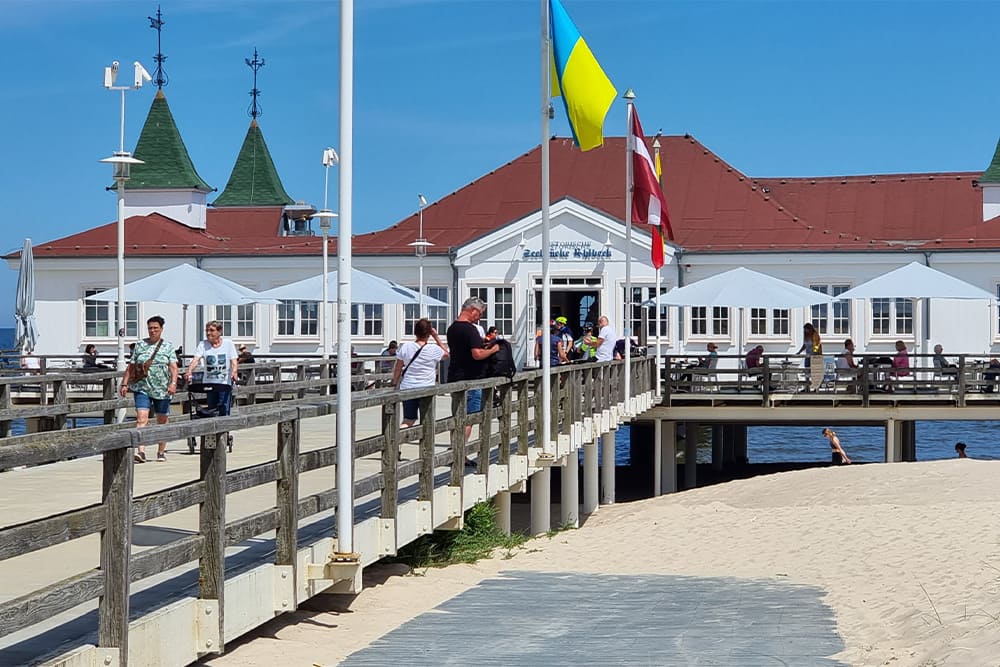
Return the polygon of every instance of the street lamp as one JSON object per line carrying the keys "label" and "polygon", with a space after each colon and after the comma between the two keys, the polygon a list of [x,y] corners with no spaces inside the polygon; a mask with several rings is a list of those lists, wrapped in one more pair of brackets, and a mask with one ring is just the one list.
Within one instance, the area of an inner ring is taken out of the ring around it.
{"label": "street lamp", "polygon": [[329,308],[328,297],[328,237],[332,224],[332,220],[338,216],[328,209],[328,181],[330,168],[339,162],[339,157],[334,148],[328,148],[323,151],[322,163],[325,168],[324,201],[323,209],[316,214],[320,221],[320,228],[323,236],[322,247],[322,302],[321,307],[323,360],[328,361],[330,357],[330,335],[328,317]]}
{"label": "street lamp", "polygon": [[415,242],[407,244],[415,249],[415,254],[418,258],[419,262],[419,282],[418,287],[419,291],[418,300],[418,319],[425,317],[424,308],[424,291],[423,268],[424,258],[427,253],[427,248],[435,245],[427,241],[423,233],[423,210],[427,205],[427,200],[422,194],[418,194],[418,210],[419,226],[418,237]]}
{"label": "street lamp", "polygon": [[104,87],[109,90],[120,91],[121,97],[120,130],[120,139],[119,150],[114,152],[112,156],[99,161],[112,164],[117,194],[117,284],[118,294],[116,323],[117,329],[117,370],[124,371],[125,366],[124,343],[125,334],[124,253],[125,238],[124,231],[124,193],[125,183],[130,177],[130,165],[143,163],[124,150],[125,112],[125,91],[140,89],[145,81],[151,81],[151,76],[138,61],[134,62],[134,85],[115,86],[119,68],[119,61],[114,62],[104,70]]}

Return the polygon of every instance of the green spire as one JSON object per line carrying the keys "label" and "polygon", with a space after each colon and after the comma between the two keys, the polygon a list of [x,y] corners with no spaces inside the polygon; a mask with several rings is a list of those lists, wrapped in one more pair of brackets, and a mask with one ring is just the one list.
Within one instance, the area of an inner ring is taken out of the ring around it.
{"label": "green spire", "polygon": [[135,149],[134,156],[146,163],[131,166],[131,177],[125,184],[126,189],[194,189],[206,192],[214,190],[197,173],[176,125],[163,92],[158,90],[151,106]]}
{"label": "green spire", "polygon": [[992,161],[987,169],[979,179],[979,183],[1000,183],[1000,143],[999,141]]}
{"label": "green spire", "polygon": [[285,191],[277,172],[256,119],[252,119],[251,123],[225,189],[213,203],[214,207],[239,206],[272,206],[293,204],[294,200]]}

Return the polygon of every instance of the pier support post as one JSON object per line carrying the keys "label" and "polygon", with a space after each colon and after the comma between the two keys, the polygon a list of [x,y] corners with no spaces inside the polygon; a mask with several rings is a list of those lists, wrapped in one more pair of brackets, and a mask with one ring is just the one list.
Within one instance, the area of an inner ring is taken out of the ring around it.
{"label": "pier support post", "polygon": [[615,500],[615,431],[612,430],[607,433],[602,434],[601,451],[601,457],[602,461],[601,470],[601,495],[600,500],[601,504],[614,504]]}
{"label": "pier support post", "polygon": [[748,426],[744,424],[734,425],[734,460],[739,465],[746,465],[749,463],[748,454]]}
{"label": "pier support post", "polygon": [[734,463],[736,460],[735,448],[736,450],[736,434],[737,426],[732,424],[723,425],[723,460],[726,465]]}
{"label": "pier support post", "polygon": [[911,420],[900,422],[902,433],[902,460],[908,462],[916,462],[916,431],[915,422]]}
{"label": "pier support post", "polygon": [[531,477],[530,502],[530,532],[532,536],[543,535],[551,529],[551,467],[543,467]]}
{"label": "pier support post", "polygon": [[673,493],[677,491],[676,457],[677,443],[677,436],[676,421],[662,421],[660,428],[661,446],[660,467],[660,482],[659,493]]}
{"label": "pier support post", "polygon": [[497,491],[494,501],[496,512],[496,523],[498,527],[504,535],[511,535],[511,494],[509,490]]}
{"label": "pier support post", "polygon": [[561,528],[571,527],[578,528],[580,524],[579,519],[579,453],[574,450],[569,453],[566,458],[566,463],[561,469],[561,501],[560,510]]}
{"label": "pier support post", "polygon": [[584,486],[583,497],[583,514],[588,515],[596,511],[599,501],[599,477],[598,454],[598,444],[595,439],[584,444],[584,461],[583,482]]}
{"label": "pier support post", "polygon": [[699,425],[693,422],[686,422],[685,427],[685,474],[684,489],[691,489],[697,487],[697,447],[699,434]]}
{"label": "pier support post", "polygon": [[717,424],[712,426],[711,436],[712,440],[712,469],[715,471],[722,471],[724,467],[724,430],[722,425]]}
{"label": "pier support post", "polygon": [[659,496],[662,492],[662,478],[663,468],[662,461],[663,453],[662,430],[662,420],[658,419],[653,419],[653,497]]}
{"label": "pier support post", "polygon": [[898,462],[902,461],[902,423],[894,419],[890,419],[886,421],[885,432],[885,462]]}

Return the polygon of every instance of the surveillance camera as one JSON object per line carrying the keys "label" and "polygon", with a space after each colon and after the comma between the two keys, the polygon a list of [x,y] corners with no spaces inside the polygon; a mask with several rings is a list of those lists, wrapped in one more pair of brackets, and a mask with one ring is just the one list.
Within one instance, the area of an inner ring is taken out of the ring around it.
{"label": "surveillance camera", "polygon": [[140,62],[136,61],[134,64],[134,85],[137,89],[142,86],[144,81],[148,82],[152,80],[151,76],[147,70],[143,66]]}
{"label": "surveillance camera", "polygon": [[113,61],[112,65],[105,67],[104,74],[104,88],[111,88],[114,84],[118,73],[119,65],[119,61]]}
{"label": "surveillance camera", "polygon": [[323,152],[322,161],[323,166],[328,167],[338,164],[339,160],[339,156],[333,147],[325,149]]}

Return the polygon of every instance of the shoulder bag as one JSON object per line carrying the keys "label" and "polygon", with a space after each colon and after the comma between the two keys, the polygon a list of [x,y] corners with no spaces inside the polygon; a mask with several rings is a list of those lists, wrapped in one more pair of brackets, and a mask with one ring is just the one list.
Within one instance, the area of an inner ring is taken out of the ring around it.
{"label": "shoulder bag", "polygon": [[426,342],[423,346],[421,346],[411,359],[402,370],[400,374],[399,379],[396,386],[398,387],[402,380],[405,374],[408,369],[417,358],[426,346]]}
{"label": "shoulder bag", "polygon": [[161,337],[149,359],[142,363],[130,363],[130,370],[129,377],[130,383],[137,383],[145,379],[163,341]]}

